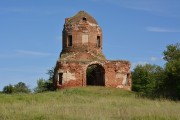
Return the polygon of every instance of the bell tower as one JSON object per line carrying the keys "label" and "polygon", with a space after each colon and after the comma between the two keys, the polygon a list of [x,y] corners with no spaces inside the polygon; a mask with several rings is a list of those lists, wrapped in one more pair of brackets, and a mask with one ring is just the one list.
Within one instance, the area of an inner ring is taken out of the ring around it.
{"label": "bell tower", "polygon": [[[60,58],[62,59],[66,59],[65,58],[64,56],[68,56],[68,60],[90,60],[92,59],[105,60],[105,58],[102,52],[102,31],[100,27],[94,18],[90,15],[84,11],[81,11],[72,17],[68,18],[65,19],[64,29],[63,27],[62,36],[62,49]],[[72,56],[71,58],[71,54],[73,54]]]}

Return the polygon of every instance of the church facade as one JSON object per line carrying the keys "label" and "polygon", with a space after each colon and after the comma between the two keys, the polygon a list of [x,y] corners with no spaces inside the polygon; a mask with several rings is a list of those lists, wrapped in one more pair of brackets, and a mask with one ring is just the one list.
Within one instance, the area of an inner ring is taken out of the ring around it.
{"label": "church facade", "polygon": [[102,52],[102,48],[103,38],[102,30],[95,19],[90,15],[84,11],[81,11],[72,17],[65,19],[64,27],[62,33],[62,50],[59,57],[54,70],[54,78],[53,83],[55,88],[59,89],[68,87],[89,86],[87,85],[94,86],[102,86],[120,88],[124,89],[131,90],[131,81],[130,62],[122,60],[107,60]]}

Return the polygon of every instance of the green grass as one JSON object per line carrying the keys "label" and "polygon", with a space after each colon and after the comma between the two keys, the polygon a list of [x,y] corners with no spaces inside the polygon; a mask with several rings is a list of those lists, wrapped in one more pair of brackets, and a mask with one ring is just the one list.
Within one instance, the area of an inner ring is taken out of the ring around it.
{"label": "green grass", "polygon": [[180,102],[176,102],[167,100],[152,100],[138,97],[132,92],[113,88],[95,87],[85,87],[81,88],[75,88],[65,89],[55,92],[50,92],[35,94],[18,94],[10,95],[0,94],[0,120],[64,120],[68,119],[77,120],[108,120],[112,119],[117,120],[176,120],[180,119]]}

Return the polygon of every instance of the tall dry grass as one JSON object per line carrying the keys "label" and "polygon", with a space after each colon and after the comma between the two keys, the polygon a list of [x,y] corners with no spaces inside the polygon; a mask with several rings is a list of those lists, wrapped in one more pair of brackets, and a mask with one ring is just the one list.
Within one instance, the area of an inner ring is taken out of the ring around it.
{"label": "tall dry grass", "polygon": [[60,91],[35,94],[20,94],[10,95],[0,94],[0,120],[65,120],[69,119],[76,120],[108,120],[112,119],[119,120],[176,120],[180,119],[180,102],[177,102],[165,100],[153,100],[136,97],[136,96],[133,92],[116,89],[112,88],[96,87],[85,87],[83,88],[75,88],[65,89]]}

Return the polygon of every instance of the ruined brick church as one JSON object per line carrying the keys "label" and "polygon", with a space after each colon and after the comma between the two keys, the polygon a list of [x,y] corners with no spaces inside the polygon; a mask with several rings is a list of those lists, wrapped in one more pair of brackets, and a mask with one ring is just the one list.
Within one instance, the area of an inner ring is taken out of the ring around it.
{"label": "ruined brick church", "polygon": [[130,62],[122,60],[107,60],[102,52],[102,47],[103,39],[102,30],[95,19],[90,15],[84,11],[81,11],[72,17],[65,19],[64,27],[62,33],[62,50],[59,58],[56,64],[54,71],[54,78],[53,83],[55,88],[59,89],[69,87],[86,86],[90,85],[91,86],[102,86],[120,88],[131,90],[131,81]]}

